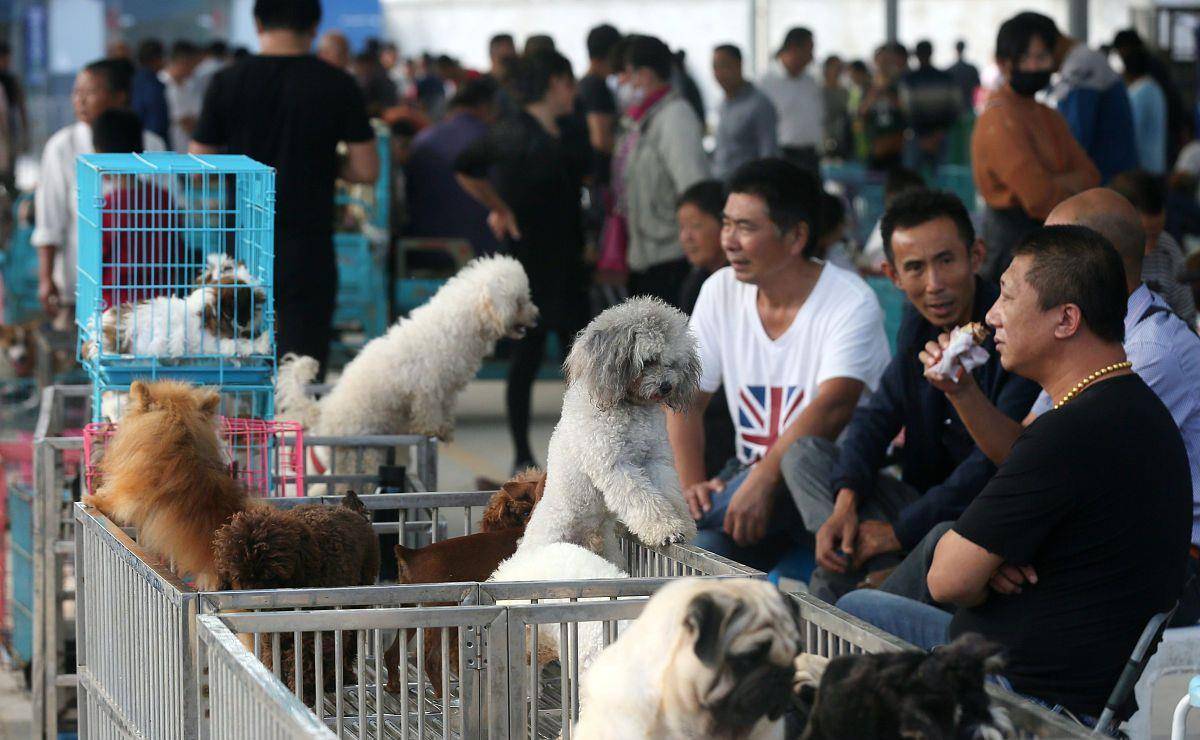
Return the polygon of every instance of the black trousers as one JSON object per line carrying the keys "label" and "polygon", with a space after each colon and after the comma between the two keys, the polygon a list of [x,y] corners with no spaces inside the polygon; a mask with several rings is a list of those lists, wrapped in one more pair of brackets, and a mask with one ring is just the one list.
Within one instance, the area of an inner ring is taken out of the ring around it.
{"label": "black trousers", "polygon": [[338,287],[337,266],[334,257],[332,238],[293,237],[277,234],[275,302],[277,353],[280,358],[290,352],[312,357],[320,363],[320,380],[325,376],[333,332],[333,321]]}

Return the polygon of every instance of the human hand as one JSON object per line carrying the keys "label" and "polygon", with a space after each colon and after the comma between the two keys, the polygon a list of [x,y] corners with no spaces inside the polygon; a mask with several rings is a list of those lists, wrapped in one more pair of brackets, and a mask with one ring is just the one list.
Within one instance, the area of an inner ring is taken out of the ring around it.
{"label": "human hand", "polygon": [[950,396],[955,396],[963,393],[974,384],[974,377],[958,364],[952,371],[952,376],[946,376],[934,371],[933,367],[941,361],[944,349],[949,343],[950,333],[942,333],[937,340],[928,342],[919,354],[918,358],[924,366],[924,375],[933,387]]}
{"label": "human hand", "polygon": [[1022,590],[1022,586],[1027,583],[1031,585],[1036,584],[1038,579],[1035,569],[1031,565],[1016,566],[1005,563],[999,567],[989,580],[989,586],[996,592],[1007,595],[1019,594]]}
{"label": "human hand", "polygon": [[693,484],[685,488],[683,492],[684,498],[693,519],[698,520],[711,510],[711,500],[712,494],[721,491],[725,484],[718,478],[713,479]]}
{"label": "human hand", "polygon": [[767,525],[773,506],[774,483],[757,474],[757,468],[749,473],[732,497],[724,518],[724,530],[740,546],[749,546],[762,540],[766,533]]}
{"label": "human hand", "polygon": [[57,315],[61,300],[58,288],[53,279],[39,279],[38,294],[43,311],[51,318]]}
{"label": "human hand", "polygon": [[853,550],[853,566],[856,570],[871,559],[878,555],[900,551],[902,547],[896,536],[893,525],[886,522],[875,520],[867,520],[861,522],[858,527],[855,546]]}
{"label": "human hand", "polygon": [[816,559],[819,566],[838,573],[845,573],[848,565],[847,559],[836,552],[840,550],[848,555],[852,556],[855,548],[858,528],[857,495],[848,489],[842,489],[838,494],[833,513],[819,529],[816,535]]}
{"label": "human hand", "polygon": [[502,241],[508,237],[519,240],[521,236],[515,215],[509,208],[504,208],[491,211],[487,219],[488,225],[497,239]]}

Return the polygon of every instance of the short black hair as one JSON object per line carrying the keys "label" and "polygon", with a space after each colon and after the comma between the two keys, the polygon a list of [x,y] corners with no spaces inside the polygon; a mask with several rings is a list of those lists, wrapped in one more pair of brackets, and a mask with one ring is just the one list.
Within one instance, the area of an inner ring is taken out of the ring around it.
{"label": "short black hair", "polygon": [[845,222],[846,211],[842,198],[823,190],[821,194],[820,205],[820,212],[821,232],[817,237],[822,240]]}
{"label": "short black hair", "polygon": [[482,76],[469,81],[459,89],[449,102],[449,108],[475,108],[482,105],[493,103],[498,91],[498,85],[492,76]]}
{"label": "short black hair", "polygon": [[194,43],[185,39],[178,39],[172,45],[170,55],[172,61],[195,58],[201,55],[201,48]]}
{"label": "short black hair", "polygon": [[1166,185],[1162,178],[1143,170],[1133,170],[1117,174],[1107,186],[1126,198],[1140,214],[1157,215],[1164,212],[1166,205]]}
{"label": "short black hair", "polygon": [[751,161],[738,168],[729,179],[727,192],[752,195],[762,198],[766,205],[769,218],[784,233],[804,222],[808,228],[808,240],[804,248],[804,256],[811,256],[817,248],[817,240],[821,230],[820,214],[822,189],[816,175],[779,158],[766,158]]}
{"label": "short black hair", "polygon": [[627,66],[635,70],[643,68],[650,68],[660,80],[670,81],[674,58],[670,50],[664,42],[657,37],[644,35],[640,35],[632,38],[625,50],[625,61]]}
{"label": "short black hair", "polygon": [[622,38],[620,32],[613,26],[609,24],[601,24],[591,29],[586,38],[586,43],[589,59],[594,60],[607,60],[612,49]]}
{"label": "short black hair", "polygon": [[546,51],[557,51],[556,43],[551,35],[544,33],[539,33],[528,36],[525,41],[525,45],[523,51],[524,55],[528,56],[535,53]]}
{"label": "short black hair", "polygon": [[1124,341],[1125,328],[1124,324],[1128,298],[1124,265],[1117,251],[1107,239],[1092,229],[1077,225],[1040,226],[1020,240],[1013,250],[1013,257],[1030,256],[1032,261],[1024,278],[1037,293],[1039,306],[1044,311],[1068,303],[1077,305],[1088,327],[1098,338],[1118,344]]}
{"label": "short black hair", "polygon": [[884,186],[884,204],[886,208],[898,196],[909,191],[926,189],[927,185],[921,174],[913,170],[900,166],[895,166],[886,172]]}
{"label": "short black hair", "polygon": [[136,58],[139,64],[146,66],[160,62],[163,58],[165,54],[165,47],[161,40],[154,38],[148,38],[139,43],[136,53]]}
{"label": "short black hair", "polygon": [[103,80],[104,84],[111,93],[117,94],[121,93],[130,94],[132,86],[132,78],[134,70],[131,63],[126,60],[108,59],[102,59],[90,63],[84,67],[84,71],[94,75]]}
{"label": "short black hair", "polygon": [[742,54],[740,49],[734,44],[722,44],[714,47],[714,53],[720,52],[728,55],[740,64],[742,61]]}
{"label": "short black hair", "polygon": [[808,45],[813,44],[814,40],[812,31],[806,27],[794,27],[788,30],[780,47],[780,52],[793,46]]}
{"label": "short black hair", "polygon": [[1143,46],[1131,46],[1119,50],[1118,54],[1121,58],[1125,74],[1131,78],[1136,79],[1146,76],[1148,74],[1149,62],[1149,53]]}
{"label": "short black hair", "polygon": [[705,180],[696,183],[685,190],[676,201],[676,210],[686,205],[690,204],[719,221],[722,219],[726,196],[725,186],[722,182],[715,180]]}
{"label": "short black hair", "polygon": [[832,54],[827,56],[823,63],[823,67],[826,68],[836,64],[842,64],[843,60],[836,54]]}
{"label": "short black hair", "polygon": [[916,190],[900,194],[886,210],[880,222],[880,228],[885,253],[889,263],[895,263],[891,240],[896,229],[913,228],[940,218],[952,219],[961,240],[969,252],[976,239],[975,230],[968,211],[960,199],[950,192],[934,190]]}
{"label": "short black hair", "polygon": [[928,40],[921,40],[916,45],[915,50],[915,54],[918,60],[928,60],[932,57],[933,51],[933,44]]}
{"label": "short black hair", "polygon": [[955,44],[955,49],[957,53],[961,54],[965,51],[966,45],[966,41],[959,39]]}
{"label": "short black hair", "polygon": [[515,41],[513,35],[509,33],[499,33],[490,37],[488,47],[489,53],[501,44],[507,44],[513,46],[515,49]]}
{"label": "short black hair", "polygon": [[1134,28],[1128,28],[1118,31],[1115,35],[1111,45],[1118,50],[1137,47],[1144,48],[1144,43],[1139,33]]}
{"label": "short black hair", "polygon": [[512,92],[518,103],[524,105],[537,102],[543,99],[548,91],[551,79],[557,76],[573,76],[570,60],[555,50],[542,49],[515,59],[509,64],[509,78]]}
{"label": "short black hair", "polygon": [[998,60],[1005,60],[1016,64],[1027,51],[1033,38],[1040,38],[1048,49],[1053,50],[1060,36],[1055,22],[1049,17],[1039,13],[1027,11],[1018,14],[1003,23],[998,31],[995,50],[995,55]]}
{"label": "short black hair", "polygon": [[139,115],[128,109],[111,109],[99,115],[92,124],[92,135],[94,150],[99,153],[134,153],[144,151],[143,128]]}
{"label": "short black hair", "polygon": [[254,17],[264,30],[288,30],[300,33],[313,32],[320,22],[322,13],[320,0],[255,0]]}
{"label": "short black hair", "polygon": [[226,41],[217,39],[210,42],[206,48],[206,53],[214,57],[225,58],[229,53],[229,47]]}
{"label": "short black hair", "polygon": [[848,65],[850,70],[857,72],[868,73],[869,70],[866,64],[863,60],[853,60]]}

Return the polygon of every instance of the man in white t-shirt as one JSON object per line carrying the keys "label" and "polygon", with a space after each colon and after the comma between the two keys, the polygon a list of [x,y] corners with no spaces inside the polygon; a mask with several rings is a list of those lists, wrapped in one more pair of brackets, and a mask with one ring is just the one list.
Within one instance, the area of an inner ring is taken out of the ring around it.
{"label": "man in white t-shirt", "polygon": [[758,87],[774,103],[778,116],[778,144],[785,159],[816,174],[819,170],[820,153],[824,150],[824,124],[825,106],[824,93],[818,82],[807,70],[814,57],[814,39],[811,31],[803,27],[796,27],[789,30],[776,56],[778,65],[759,80]]}
{"label": "man in white t-shirt", "polygon": [[[38,184],[35,194],[35,226],[31,239],[39,254],[39,297],[44,310],[64,328],[74,320],[77,231],[76,157],[80,154],[93,154],[91,123],[108,109],[129,107],[133,74],[115,60],[99,60],[84,67],[76,77],[72,98],[77,121],[61,129],[49,138],[43,150]],[[144,143],[147,151],[161,151],[166,148],[161,138],[150,132],[144,132]]]}
{"label": "man in white t-shirt", "polygon": [[[800,437],[837,438],[864,394],[874,390],[890,358],[881,309],[871,289],[855,274],[811,258],[821,189],[815,176],[779,159],[767,159],[747,163],[731,176],[722,229],[722,246],[731,265],[710,276],[702,288],[692,316],[702,367],[699,395],[687,414],[668,413],[668,429],[686,499],[700,530],[697,545],[765,571],[805,532],[794,501],[782,483],[780,466],[785,450]],[[702,417],[713,393],[723,385],[736,432],[735,447],[740,470],[728,481],[704,479]]]}

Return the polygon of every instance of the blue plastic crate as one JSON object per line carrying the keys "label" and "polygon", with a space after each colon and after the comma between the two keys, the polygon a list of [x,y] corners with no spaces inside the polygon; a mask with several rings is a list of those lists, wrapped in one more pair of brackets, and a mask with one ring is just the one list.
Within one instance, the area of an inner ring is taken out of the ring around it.
{"label": "blue plastic crate", "polygon": [[21,194],[13,207],[13,232],[7,249],[0,250],[0,270],[4,283],[4,323],[17,324],[38,317],[41,313],[38,291],[38,260],[36,251],[31,242],[34,224],[21,221],[20,214],[25,204],[32,202],[32,194]]}
{"label": "blue plastic crate", "polygon": [[9,603],[10,607],[12,628],[11,648],[18,663],[24,665],[29,663],[33,656],[34,597],[33,536],[33,491],[29,486],[19,481],[10,479],[8,485],[7,512],[9,521],[8,562],[11,571],[12,597]]}
{"label": "blue plastic crate", "polygon": [[388,304],[385,269],[370,239],[362,233],[337,233],[334,238],[338,268],[339,284],[334,322],[335,326],[360,330],[367,340],[379,336],[386,331],[388,323]]}
{"label": "blue plastic crate", "polygon": [[[274,170],[241,155],[194,156],[174,153],[81,155],[77,161],[79,233],[76,323],[79,335],[79,356],[94,382],[106,387],[127,386],[135,378],[178,378],[214,385],[259,385],[269,383],[274,372]],[[104,331],[106,310],[121,328],[117,341]]]}
{"label": "blue plastic crate", "polygon": [[[199,385],[210,385],[216,387],[221,397],[218,414],[232,418],[248,418],[270,420],[274,419],[274,386],[270,383],[256,385],[208,383],[181,372],[172,375],[172,379],[184,381]],[[129,385],[102,385],[92,380],[92,407],[92,422],[117,421],[123,416]]]}

